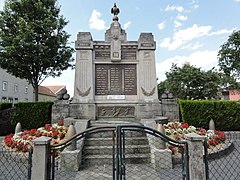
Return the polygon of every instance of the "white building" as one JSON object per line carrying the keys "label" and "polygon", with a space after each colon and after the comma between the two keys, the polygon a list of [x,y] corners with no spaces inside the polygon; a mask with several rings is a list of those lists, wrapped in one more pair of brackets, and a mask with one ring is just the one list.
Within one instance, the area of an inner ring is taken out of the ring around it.
{"label": "white building", "polygon": [[4,70],[5,69],[0,68],[0,83],[1,87],[0,92],[0,102],[29,102],[33,101],[33,96],[34,98],[33,90],[34,92],[32,85],[28,83],[25,79],[16,78],[15,76],[11,75]]}

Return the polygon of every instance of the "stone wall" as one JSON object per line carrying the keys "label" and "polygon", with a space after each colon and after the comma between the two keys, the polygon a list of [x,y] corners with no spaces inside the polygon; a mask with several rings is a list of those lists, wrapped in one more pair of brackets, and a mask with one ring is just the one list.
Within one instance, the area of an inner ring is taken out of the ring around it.
{"label": "stone wall", "polygon": [[176,99],[162,99],[162,116],[166,116],[167,117],[171,120],[174,120],[179,121],[180,119],[179,105],[178,104]]}

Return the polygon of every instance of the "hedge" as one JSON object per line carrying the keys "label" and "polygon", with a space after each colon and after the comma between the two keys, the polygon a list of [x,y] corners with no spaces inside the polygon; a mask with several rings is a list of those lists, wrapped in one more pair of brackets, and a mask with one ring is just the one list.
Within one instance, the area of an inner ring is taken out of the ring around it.
{"label": "hedge", "polygon": [[12,113],[12,103],[0,103],[0,136],[2,136],[6,135],[10,133],[13,133],[15,128],[11,123],[10,117]]}
{"label": "hedge", "polygon": [[0,111],[11,108],[13,106],[12,103],[0,103]]}
{"label": "hedge", "polygon": [[236,130],[240,130],[240,102],[236,101],[218,100],[179,100],[178,102],[180,107],[180,111],[182,118],[183,121],[197,127],[202,127],[208,129],[208,126],[211,119],[213,119],[214,120],[216,129],[226,131],[230,130],[232,131]]}
{"label": "hedge", "polygon": [[[5,124],[0,129],[5,128],[5,129],[4,132],[0,132],[0,135],[5,135],[10,133],[14,133],[15,126],[19,121],[21,124],[23,129],[29,129],[38,128],[45,125],[45,124],[49,124],[51,123],[51,119],[52,107],[53,103],[51,102],[18,102],[20,103],[15,103],[13,108],[11,103],[4,103],[6,104],[10,104],[12,106],[6,105],[0,104],[0,107],[5,106],[3,107],[8,107],[8,109],[0,109],[1,110],[0,126],[2,125],[1,124]],[[11,114],[8,116],[6,115]]]}

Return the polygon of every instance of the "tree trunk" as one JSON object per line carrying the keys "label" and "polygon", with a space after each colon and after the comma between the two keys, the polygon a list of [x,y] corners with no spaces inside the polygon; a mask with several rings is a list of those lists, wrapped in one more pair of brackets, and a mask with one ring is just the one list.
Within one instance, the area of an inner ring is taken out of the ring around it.
{"label": "tree trunk", "polygon": [[35,102],[38,102],[38,85],[35,84],[34,87],[34,91],[35,93],[34,92],[35,98]]}

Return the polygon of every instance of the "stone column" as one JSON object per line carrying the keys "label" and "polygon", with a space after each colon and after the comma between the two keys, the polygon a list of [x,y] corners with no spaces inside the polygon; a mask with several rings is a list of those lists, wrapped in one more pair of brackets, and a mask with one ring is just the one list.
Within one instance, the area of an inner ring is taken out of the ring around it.
{"label": "stone column", "polygon": [[34,145],[33,155],[32,164],[32,172],[31,179],[34,180],[47,180],[48,176],[48,163],[49,150],[51,138],[43,136],[32,141]]}
{"label": "stone column", "polygon": [[201,136],[195,133],[185,134],[185,138],[188,144],[189,154],[189,179],[194,180],[206,179],[205,178],[205,171],[203,157],[203,140],[206,138],[203,136]]}

